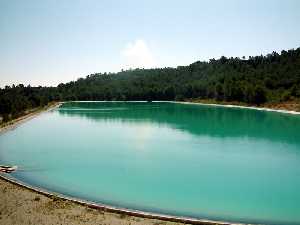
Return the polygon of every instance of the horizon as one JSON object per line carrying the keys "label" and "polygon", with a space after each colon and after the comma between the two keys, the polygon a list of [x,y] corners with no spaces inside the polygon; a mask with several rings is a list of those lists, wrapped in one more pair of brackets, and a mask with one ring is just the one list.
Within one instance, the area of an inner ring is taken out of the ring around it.
{"label": "horizon", "polygon": [[210,63],[210,60],[220,60],[221,57],[224,57],[228,59],[234,58],[233,59],[237,58],[240,60],[246,61],[249,60],[250,57],[257,57],[261,56],[265,57],[275,52],[276,53],[280,55],[281,55],[281,52],[284,51],[295,50],[300,49],[300,47],[296,47],[298,48],[286,49],[284,49],[278,52],[274,51],[264,55],[248,56],[244,59],[241,57],[231,57],[221,56],[218,58],[213,58],[206,60],[199,61],[195,61],[186,65],[180,65],[172,67],[163,67],[143,68],[133,68],[121,69],[120,71],[112,72],[107,71],[101,72],[97,72],[89,74],[84,75],[79,77],[75,80],[71,80],[64,82],[60,83],[56,85],[49,86],[37,85],[34,86],[29,84],[27,85],[22,84],[24,83],[14,83],[10,85],[0,86],[0,90],[1,88],[3,89],[7,86],[12,87],[16,87],[19,85],[27,86],[32,87],[56,87],[60,84],[65,84],[71,82],[75,82],[80,79],[84,79],[92,75],[104,75],[102,74],[116,75],[123,72],[137,70],[149,70],[162,69],[166,68],[175,69],[179,67],[183,66],[183,67],[191,65],[191,64],[199,62],[204,63]]}
{"label": "horizon", "polygon": [[274,51],[279,53],[283,50],[295,49],[300,46],[299,40],[300,32],[297,26],[300,16],[298,12],[300,2],[295,0],[283,1],[257,1],[246,2],[232,0],[225,3],[221,1],[206,2],[202,1],[191,1],[183,2],[165,1],[161,3],[157,1],[147,2],[134,0],[125,3],[120,1],[104,1],[100,3],[96,1],[48,1],[38,2],[33,0],[24,2],[15,1],[5,2],[0,0],[0,34],[2,38],[0,45],[0,87],[15,84],[21,84],[35,86],[56,86],[60,83],[64,83],[77,80],[90,74],[109,72],[114,73],[129,69],[144,68],[157,68],[186,66],[197,61],[207,61],[212,58],[229,57],[243,57],[265,55]]}

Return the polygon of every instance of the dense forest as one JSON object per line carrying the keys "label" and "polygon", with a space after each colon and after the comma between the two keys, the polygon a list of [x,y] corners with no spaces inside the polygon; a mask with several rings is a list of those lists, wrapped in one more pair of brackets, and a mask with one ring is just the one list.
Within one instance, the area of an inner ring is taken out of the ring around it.
{"label": "dense forest", "polygon": [[219,101],[235,101],[253,105],[259,105],[268,102],[281,102],[300,98],[300,48],[279,53],[274,52],[265,56],[258,56],[246,58],[227,58],[223,56],[219,59],[212,59],[207,62],[198,61],[187,66],[180,66],[176,68],[142,69],[138,69],[123,71],[116,73],[98,73],[89,75],[85,78],[81,78],[76,81],[72,81],[64,84],[60,84],[56,87],[35,87],[25,86],[21,84],[9,86],[0,89],[0,114],[4,121],[17,117],[32,108],[43,106],[53,101],[94,100],[122,100],[126,101],[135,100],[180,100],[196,98],[205,99],[213,99]]}

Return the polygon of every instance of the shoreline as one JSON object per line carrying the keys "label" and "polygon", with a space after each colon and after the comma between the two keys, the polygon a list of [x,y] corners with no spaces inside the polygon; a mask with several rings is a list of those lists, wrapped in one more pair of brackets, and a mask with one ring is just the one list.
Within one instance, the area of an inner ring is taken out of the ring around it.
{"label": "shoreline", "polygon": [[141,218],[140,217],[117,213],[108,212],[107,210],[88,206],[84,204],[67,200],[55,195],[46,195],[8,181],[0,177],[0,225],[13,224],[28,225],[37,224],[42,225],[67,224],[82,225],[87,224],[126,225],[179,225],[183,223],[170,222],[156,219]]}
{"label": "shoreline", "polygon": [[[193,99],[186,99],[188,100],[178,101],[150,101],[153,102],[168,102],[172,103],[189,104],[194,104],[212,106],[222,107],[235,108],[239,108],[257,110],[261,111],[276,112],[288,114],[296,114],[294,115],[300,114],[300,102],[298,103],[294,102],[274,103],[273,104],[269,103],[264,104],[260,106],[257,106],[240,103],[234,102],[222,102],[212,101]],[[109,102],[123,103],[130,102],[141,103],[145,103],[149,102],[144,100],[136,101],[118,101],[120,100],[112,101],[103,100],[99,101],[67,101],[70,102],[75,102],[82,103],[87,102],[85,103],[100,102],[106,103]],[[287,107],[287,105],[293,105],[293,107]]]}
{"label": "shoreline", "polygon": [[[113,217],[120,217],[121,221],[125,218],[131,220],[136,220],[137,218],[145,224],[149,223],[152,225],[164,224],[177,225],[185,224],[212,225],[245,225],[242,223],[233,223],[221,221],[217,221],[205,219],[200,219],[168,215],[136,210],[117,207],[92,202],[77,198],[67,196],[58,193],[52,192],[26,184],[14,178],[0,174],[0,192],[1,194],[2,181],[3,181],[19,188],[24,192],[30,192],[34,194],[35,198],[39,198],[43,197],[53,201],[61,201],[67,204],[73,204],[74,207],[78,208],[87,209],[91,209],[100,214],[108,214]],[[0,225],[1,223],[1,215],[0,217]],[[70,212],[64,212],[67,213],[72,213]],[[1,203],[1,197],[0,200]]]}
{"label": "shoreline", "polygon": [[[34,196],[34,199],[41,199],[42,198],[49,202],[53,201],[54,208],[57,200],[58,202],[62,201],[68,205],[72,204],[72,210],[68,212],[68,208],[62,207],[66,212],[63,214],[67,217],[75,211],[81,210],[88,211],[87,209],[91,210],[95,210],[90,217],[97,218],[104,215],[108,218],[110,218],[108,224],[114,225],[114,218],[118,218],[120,221],[116,224],[125,223],[128,219],[134,221],[138,224],[151,224],[151,225],[168,223],[169,224],[192,224],[221,225],[227,225],[242,224],[240,223],[234,223],[185,217],[174,216],[128,209],[115,207],[107,205],[98,204],[80,199],[70,197],[55,193],[25,184],[15,179],[0,173],[0,196],[2,196],[0,201],[2,208],[0,206],[0,212],[12,210],[14,209],[5,209],[9,204],[8,200],[15,201],[17,199],[9,199],[3,202],[2,201],[4,194],[2,197],[3,192],[7,193],[11,191],[16,192],[17,188],[17,196],[21,195],[28,196]],[[9,122],[0,128],[0,133],[13,129],[25,122],[45,112],[50,111],[62,105],[62,102],[56,102],[30,113]],[[186,102],[169,101],[171,102],[183,104],[189,104],[210,105],[220,107],[230,107],[279,112],[279,113],[300,114],[300,112],[294,111],[270,108],[246,106],[227,104],[208,103],[200,102],[194,102],[192,101]],[[21,201],[21,205],[25,205],[24,207],[29,207],[33,204],[34,205],[36,200],[32,204],[32,201],[25,200],[26,205]],[[0,224],[2,224],[2,218],[5,217],[5,213],[0,213]],[[19,221],[15,224],[30,224]],[[7,215],[5,220],[10,221],[9,215]],[[46,221],[42,224],[54,224]],[[76,222],[81,222],[76,220],[71,222],[76,225]],[[33,212],[29,213],[34,216]]]}
{"label": "shoreline", "polygon": [[234,104],[228,103],[230,104],[218,103],[212,103],[197,101],[174,101],[174,103],[189,104],[201,105],[212,106],[220,107],[235,108],[248,109],[262,111],[272,112],[276,112],[285,114],[300,115],[300,111],[292,110],[288,109],[284,109],[273,107],[274,108],[263,106],[254,106],[242,105]]}
{"label": "shoreline", "polygon": [[5,131],[14,129],[21,124],[26,122],[31,119],[41,114],[42,113],[50,111],[55,109],[59,107],[64,103],[61,102],[56,102],[48,104],[48,105],[41,108],[37,108],[30,112],[22,116],[7,122],[0,124],[0,133],[5,132]]}

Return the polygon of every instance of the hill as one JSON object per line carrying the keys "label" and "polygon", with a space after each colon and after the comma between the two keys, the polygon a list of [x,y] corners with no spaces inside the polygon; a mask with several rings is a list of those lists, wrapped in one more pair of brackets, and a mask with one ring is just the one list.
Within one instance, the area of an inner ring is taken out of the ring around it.
{"label": "hill", "polygon": [[4,121],[20,116],[27,110],[45,105],[52,101],[89,100],[149,100],[147,101],[159,100],[210,99],[218,101],[230,102],[234,101],[254,105],[260,105],[266,103],[278,103],[300,98],[300,47],[279,53],[274,52],[265,56],[251,56],[247,59],[233,58],[227,58],[223,56],[219,59],[212,59],[207,62],[198,61],[187,66],[182,66],[175,68],[141,69],[128,70],[115,73],[98,73],[89,75],[85,78],[81,78],[76,81],[72,81],[64,84],[60,84],[56,87],[25,87],[23,84],[8,86],[0,90],[0,114]]}

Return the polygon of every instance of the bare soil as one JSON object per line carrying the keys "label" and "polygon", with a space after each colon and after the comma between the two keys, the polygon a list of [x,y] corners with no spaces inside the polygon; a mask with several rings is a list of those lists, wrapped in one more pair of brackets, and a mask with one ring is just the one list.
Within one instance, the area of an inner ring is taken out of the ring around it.
{"label": "bare soil", "polygon": [[0,225],[54,225],[61,224],[84,225],[90,224],[113,225],[121,224],[122,225],[174,225],[182,223],[171,222],[153,219],[141,218],[133,216],[129,216],[122,214],[112,213],[90,208],[67,200],[63,200],[59,198],[51,198],[27,189],[11,183],[0,178]]}

